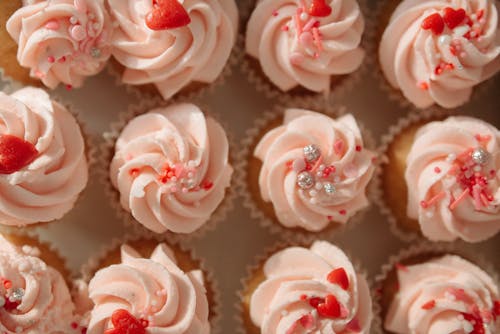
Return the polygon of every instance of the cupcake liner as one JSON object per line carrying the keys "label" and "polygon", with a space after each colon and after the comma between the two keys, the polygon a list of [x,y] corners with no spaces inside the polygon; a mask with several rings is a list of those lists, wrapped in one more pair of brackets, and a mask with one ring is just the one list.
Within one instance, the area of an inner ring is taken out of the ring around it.
{"label": "cupcake liner", "polygon": [[288,92],[283,92],[270,81],[262,72],[259,60],[253,58],[246,54],[245,41],[247,22],[251,15],[254,9],[256,1],[249,0],[243,7],[245,11],[249,9],[249,14],[244,13],[240,38],[238,40],[241,49],[242,59],[240,66],[242,72],[247,78],[248,82],[254,86],[258,92],[263,94],[267,98],[272,99],[277,98],[281,102],[287,101],[291,96],[295,98],[323,97],[327,100],[338,101],[355,87],[367,73],[373,61],[369,55],[368,51],[370,48],[372,34],[369,31],[373,25],[370,13],[370,7],[367,0],[357,0],[365,20],[365,28],[360,45],[366,52],[365,56],[362,63],[358,69],[351,73],[345,75],[339,76],[340,81],[331,85],[329,93],[318,93],[304,89],[304,93]]}
{"label": "cupcake liner", "polygon": [[[255,256],[251,264],[247,265],[245,271],[245,277],[240,279],[240,284],[241,288],[236,292],[237,300],[234,305],[235,314],[234,318],[237,324],[236,333],[243,334],[250,334],[247,327],[250,324],[255,327],[251,322],[243,304],[243,300],[250,287],[249,286],[255,273],[262,269],[263,266],[267,259],[277,252],[290,247],[296,246],[309,248],[314,241],[304,237],[300,237],[294,241],[286,240],[278,241],[271,246],[265,248],[263,252]],[[367,272],[362,266],[360,261],[354,257],[351,256],[351,252],[346,247],[331,243],[341,248],[350,260],[357,274],[362,276],[367,280],[369,288],[371,292],[373,317],[372,319],[370,332],[373,330],[374,326],[379,326],[379,321],[376,317],[377,312],[374,297],[375,299],[374,289],[372,288],[373,284],[368,277]]]}
{"label": "cupcake liner", "polygon": [[389,128],[388,132],[381,137],[379,149],[377,149],[379,158],[378,163],[374,177],[374,186],[373,188],[375,192],[373,198],[383,216],[384,216],[389,224],[391,232],[403,242],[411,242],[420,239],[424,239],[424,236],[419,232],[415,232],[404,229],[398,225],[398,220],[390,207],[385,200],[385,192],[383,188],[383,174],[384,166],[388,164],[387,151],[390,145],[395,139],[400,134],[407,128],[412,125],[422,122],[429,122],[438,119],[444,119],[454,114],[451,110],[447,110],[439,108],[429,108],[431,109],[421,110],[414,109],[410,111],[406,117],[400,118],[397,122]]}
{"label": "cupcake liner", "polygon": [[[36,232],[45,231],[54,224],[63,224],[68,221],[67,216],[79,205],[81,205],[85,198],[87,191],[95,173],[94,167],[97,161],[97,156],[98,148],[94,143],[94,139],[90,132],[86,123],[81,116],[82,113],[80,109],[74,106],[74,105],[53,92],[49,91],[48,92],[52,101],[61,105],[69,111],[75,119],[80,128],[84,141],[88,170],[88,181],[86,186],[78,195],[78,197],[74,204],[72,209],[65,213],[63,217],[46,222],[40,222],[32,224],[28,224],[23,226],[14,226],[0,225],[0,233],[17,233],[21,230],[30,230]],[[20,88],[13,89],[18,86],[16,83],[9,87],[9,94],[14,92]]]}
{"label": "cupcake liner", "polygon": [[[386,26],[382,26],[386,18],[387,22],[388,23],[392,13],[384,13],[384,10],[393,3],[399,0],[378,0],[373,13],[372,20],[373,24],[370,30],[370,40],[373,42],[369,44],[369,54],[374,56],[370,58],[373,66],[372,74],[383,94],[387,96],[389,100],[397,104],[399,107],[404,109],[409,108],[419,110],[424,110],[427,108],[421,109],[415,107],[403,94],[399,89],[392,87],[386,78],[381,68],[378,55],[378,49],[383,32],[384,33]],[[458,108],[468,105],[480,99],[488,91],[489,91],[496,81],[498,74],[497,75],[481,83],[474,87],[470,100]],[[444,108],[436,104],[430,107],[433,108],[438,108],[446,110],[452,110],[456,108]]]}
{"label": "cupcake liner", "polygon": [[423,241],[402,250],[397,254],[389,257],[388,261],[381,267],[380,272],[374,279],[374,296],[375,294],[374,304],[376,304],[377,318],[380,320],[376,323],[377,327],[372,327],[372,334],[383,334],[387,333],[383,328],[384,319],[383,318],[383,309],[381,302],[383,285],[388,276],[394,269],[397,264],[419,255],[426,254],[441,256],[439,255],[450,254],[457,255],[475,264],[490,275],[499,287],[500,283],[500,277],[495,267],[480,254],[472,249],[465,250],[466,244],[462,242],[454,243],[456,244],[434,243]]}
{"label": "cupcake liner", "polygon": [[[237,159],[238,163],[236,169],[236,180],[237,188],[243,199],[242,205],[250,211],[250,217],[264,228],[269,230],[272,234],[276,234],[285,239],[305,238],[311,240],[321,237],[327,239],[336,234],[340,234],[361,222],[369,210],[376,195],[376,189],[373,181],[375,173],[372,178],[366,189],[366,194],[370,204],[365,208],[360,210],[348,220],[346,224],[332,223],[321,231],[315,232],[311,232],[301,228],[288,228],[279,223],[275,217],[271,217],[260,208],[254,196],[260,196],[260,194],[253,194],[249,187],[247,177],[248,179],[249,158],[253,156],[252,151],[258,140],[262,135],[268,125],[282,118],[286,108],[302,108],[323,113],[333,118],[337,118],[348,113],[348,110],[342,106],[334,106],[330,105],[324,100],[315,98],[303,99],[296,99],[291,99],[284,105],[276,105],[270,110],[263,112],[259,118],[255,120],[253,126],[245,132],[245,136],[240,143],[240,147]],[[371,133],[358,119],[357,122],[363,136],[364,146],[375,152],[376,150],[376,144]]]}
{"label": "cupcake liner", "polygon": [[159,243],[164,242],[168,245],[175,247],[182,252],[187,254],[190,258],[199,263],[199,269],[203,272],[205,285],[208,291],[211,293],[209,302],[211,302],[209,319],[211,326],[211,333],[215,334],[220,333],[219,323],[222,315],[221,310],[221,293],[213,270],[206,264],[205,260],[197,255],[194,249],[185,242],[174,239],[167,235],[160,236],[156,235],[145,236],[138,234],[129,233],[123,236],[112,239],[107,246],[104,246],[81,267],[80,274],[82,280],[87,283],[91,280],[100,263],[104,260],[109,253],[117,249],[123,244],[136,241],[143,239],[153,240]]}
{"label": "cupcake liner", "polygon": [[[109,130],[103,134],[104,141],[100,144],[100,153],[98,161],[98,179],[103,188],[113,210],[120,221],[122,221],[127,229],[143,236],[155,237],[158,234],[149,230],[140,223],[128,212],[121,205],[119,192],[112,184],[109,177],[109,167],[114,154],[114,149],[115,143],[123,128],[127,125],[130,120],[155,108],[163,106],[167,106],[185,102],[195,103],[206,115],[211,117],[222,125],[228,138],[229,148],[229,160],[234,170],[236,161],[235,153],[236,149],[234,146],[235,140],[228,127],[217,113],[212,113],[210,108],[201,103],[197,100],[192,100],[185,96],[175,98],[169,101],[164,101],[160,96],[150,99],[141,99],[138,104],[129,106],[128,110],[121,113],[117,122],[112,123]],[[226,193],[223,200],[212,214],[209,220],[197,230],[188,234],[178,234],[168,231],[164,233],[169,235],[172,239],[192,240],[202,238],[206,233],[215,229],[218,223],[224,221],[230,211],[234,209],[234,201],[238,192],[234,189],[235,177],[236,172],[233,172],[230,186],[226,189]]]}

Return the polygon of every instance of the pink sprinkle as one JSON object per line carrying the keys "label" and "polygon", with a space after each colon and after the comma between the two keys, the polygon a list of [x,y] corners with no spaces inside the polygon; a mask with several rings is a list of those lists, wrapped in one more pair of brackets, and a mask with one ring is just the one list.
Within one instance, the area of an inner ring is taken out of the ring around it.
{"label": "pink sprinkle", "polygon": [[54,63],[55,62],[55,58],[53,56],[49,56],[48,55],[47,60],[49,63]]}
{"label": "pink sprinkle", "polygon": [[441,171],[441,169],[440,168],[436,166],[434,169],[435,173],[440,173]]}
{"label": "pink sprinkle", "polygon": [[330,222],[333,218],[333,217],[329,215],[328,217],[327,215],[327,218]]}
{"label": "pink sprinkle", "polygon": [[349,316],[349,312],[348,310],[344,305],[340,304],[340,317],[343,318],[347,318],[348,314]]}
{"label": "pink sprinkle", "polygon": [[72,85],[68,84],[67,86],[66,84],[66,88],[68,91],[72,90],[73,86],[72,88]]}
{"label": "pink sprinkle", "polygon": [[45,76],[46,75],[42,72],[38,70],[35,70],[35,76],[39,78],[44,78]]}
{"label": "pink sprinkle", "polygon": [[302,24],[300,19],[300,15],[302,11],[300,7],[298,10],[297,8],[297,13],[295,14],[294,19],[297,31],[297,36],[300,36],[302,33]]}
{"label": "pink sprinkle", "polygon": [[54,31],[59,29],[60,28],[60,24],[55,20],[50,20],[45,24],[45,28],[50,30],[54,30]]}
{"label": "pink sprinkle", "polygon": [[60,63],[64,63],[66,61],[66,57],[64,56],[58,59],[59,64]]}
{"label": "pink sprinkle", "polygon": [[303,31],[307,31],[311,30],[317,21],[313,18],[310,18],[308,22],[304,25],[303,30]]}
{"label": "pink sprinkle", "polygon": [[304,159],[297,159],[293,161],[292,166],[293,170],[298,173],[304,170],[306,166]]}
{"label": "pink sprinkle", "polygon": [[77,41],[81,41],[87,37],[87,33],[85,29],[80,25],[74,25],[70,30],[70,34],[74,40],[75,39]]}
{"label": "pink sprinkle", "polygon": [[313,41],[313,35],[309,32],[305,31],[300,35],[299,40],[305,47],[308,47],[312,45]]}
{"label": "pink sprinkle", "polygon": [[322,51],[323,49],[322,40],[319,31],[320,30],[316,27],[315,27],[311,30],[313,30],[313,34],[315,43],[319,51]]}
{"label": "pink sprinkle", "polygon": [[344,215],[346,215],[347,211],[344,209],[343,209],[339,211],[339,214]]}
{"label": "pink sprinkle", "polygon": [[481,192],[480,186],[476,184],[473,188],[474,208],[475,207],[476,210],[480,210],[481,208],[482,202],[481,204],[480,190]]}
{"label": "pink sprinkle", "polygon": [[445,197],[446,193],[443,191],[442,191],[433,197],[428,201],[427,202],[427,206],[431,206],[440,200]]}
{"label": "pink sprinkle", "polygon": [[297,66],[301,64],[303,62],[304,58],[303,54],[302,54],[298,52],[295,52],[291,54],[289,59],[290,59],[291,64]]}
{"label": "pink sprinkle", "polygon": [[177,192],[177,188],[174,186],[170,188],[170,191],[173,193]]}
{"label": "pink sprinkle", "polygon": [[341,138],[334,143],[334,150],[337,155],[341,155],[343,154],[344,146],[344,142]]}
{"label": "pink sprinkle", "polygon": [[278,10],[277,12],[276,10],[272,12],[272,14],[274,17],[278,16]]}
{"label": "pink sprinkle", "polygon": [[285,26],[282,26],[281,30],[284,31],[288,31],[289,29],[288,25],[283,25]]}
{"label": "pink sprinkle", "polygon": [[314,317],[311,315],[313,314],[307,314],[303,316],[298,320],[304,329],[310,329],[314,327]]}
{"label": "pink sprinkle", "polygon": [[468,189],[465,189],[458,198],[453,201],[449,206],[450,210],[454,210],[464,199],[467,195],[468,193]]}

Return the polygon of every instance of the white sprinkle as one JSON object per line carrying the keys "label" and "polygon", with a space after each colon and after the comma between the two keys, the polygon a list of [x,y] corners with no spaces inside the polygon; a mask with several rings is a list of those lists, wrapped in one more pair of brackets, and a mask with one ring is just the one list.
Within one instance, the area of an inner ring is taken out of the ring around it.
{"label": "white sprinkle", "polygon": [[155,300],[152,300],[151,303],[152,306],[155,306],[159,303]]}
{"label": "white sprinkle", "polygon": [[172,178],[171,176],[171,181],[173,182],[177,182],[178,178],[177,180],[177,177],[173,176]]}
{"label": "white sprinkle", "polygon": [[307,13],[303,12],[302,14],[301,12],[300,18],[302,21],[306,21],[308,18],[309,17]]}
{"label": "white sprinkle", "polygon": [[327,167],[323,164],[321,164],[318,168],[318,170],[322,171]]}
{"label": "white sprinkle", "polygon": [[76,24],[78,21],[76,17],[74,16],[73,15],[70,19],[70,23],[72,24]]}
{"label": "white sprinkle", "polygon": [[472,332],[474,328],[470,322],[466,321],[464,321],[463,324],[463,328],[466,333],[470,333]]}
{"label": "white sprinkle", "polygon": [[456,159],[456,155],[457,154],[451,153],[447,156],[447,159],[446,157],[447,162],[454,162]]}
{"label": "white sprinkle", "polygon": [[477,166],[473,166],[475,167],[473,168],[475,172],[480,172],[482,170],[481,166],[475,165]]}
{"label": "white sprinkle", "polygon": [[[315,186],[316,191],[317,190],[321,190],[323,186],[324,185],[320,182],[317,182]],[[320,176],[319,174],[318,176]]]}
{"label": "white sprinkle", "polygon": [[477,15],[475,14],[471,14],[470,17],[473,21],[477,20]]}
{"label": "white sprinkle", "polygon": [[457,316],[458,320],[463,321],[464,320],[464,316],[461,314],[460,314]]}
{"label": "white sprinkle", "polygon": [[313,197],[317,196],[317,191],[315,190],[310,190],[309,193],[309,195]]}
{"label": "white sprinkle", "polygon": [[425,214],[428,218],[432,218],[434,216],[434,212],[430,210],[427,210],[425,213]]}
{"label": "white sprinkle", "polygon": [[451,37],[448,35],[442,35],[438,38],[438,42],[443,45],[445,45],[450,44],[451,40]]}
{"label": "white sprinkle", "polygon": [[310,203],[313,204],[317,204],[317,199],[315,197],[311,197],[313,198],[310,198]]}

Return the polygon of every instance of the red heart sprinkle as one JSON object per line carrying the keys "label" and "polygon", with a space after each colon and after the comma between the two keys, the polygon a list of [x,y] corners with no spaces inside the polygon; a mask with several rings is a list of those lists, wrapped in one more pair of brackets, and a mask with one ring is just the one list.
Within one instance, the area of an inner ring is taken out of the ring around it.
{"label": "red heart sprinkle", "polygon": [[39,153],[33,144],[13,135],[4,134],[0,136],[0,174],[11,174],[20,170],[31,163]]}
{"label": "red heart sprinkle", "polygon": [[337,299],[334,295],[328,295],[325,297],[325,301],[324,303],[320,303],[317,307],[318,314],[323,317],[330,318],[338,318],[341,314],[341,310],[340,305]]}
{"label": "red heart sprinkle", "polygon": [[429,310],[434,308],[436,304],[435,300],[431,300],[427,302],[420,307],[425,310]]}
{"label": "red heart sprinkle", "polygon": [[443,20],[450,29],[453,29],[459,25],[463,22],[466,16],[466,11],[462,8],[456,10],[450,7],[446,7],[444,10]]}
{"label": "red heart sprinkle", "polygon": [[114,328],[106,330],[103,334],[147,334],[145,329],[148,325],[147,321],[141,319],[137,319],[126,310],[122,309],[117,309],[119,310],[114,311],[111,317],[111,323],[113,324]]}
{"label": "red heart sprinkle", "polygon": [[327,279],[330,283],[339,285],[343,290],[348,290],[349,288],[349,279],[346,272],[343,268],[337,268],[329,273],[327,277]]}
{"label": "red heart sprinkle", "polygon": [[444,28],[444,21],[440,14],[436,13],[430,15],[424,19],[421,25],[421,27],[425,30],[431,30],[435,35],[439,35],[443,32]]}
{"label": "red heart sprinkle", "polygon": [[311,16],[318,17],[326,17],[330,15],[332,11],[332,9],[327,3],[326,5],[326,0],[313,0],[311,5],[310,6],[308,11]]}
{"label": "red heart sprinkle", "polygon": [[147,14],[146,19],[146,24],[150,29],[155,30],[160,30],[173,29],[181,27],[188,25],[191,21],[189,15],[183,6],[176,0],[153,0],[153,10]]}

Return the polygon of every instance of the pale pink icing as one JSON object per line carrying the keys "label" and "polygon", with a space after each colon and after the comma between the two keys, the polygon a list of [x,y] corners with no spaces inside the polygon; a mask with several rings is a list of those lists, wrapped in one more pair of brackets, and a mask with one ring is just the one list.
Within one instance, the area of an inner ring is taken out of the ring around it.
{"label": "pale pink icing", "polygon": [[[323,114],[299,109],[289,109],[285,111],[284,124],[268,132],[257,145],[254,153],[263,163],[260,173],[259,182],[262,199],[272,203],[279,221],[286,227],[301,227],[310,231],[318,231],[326,227],[330,221],[344,223],[359,210],[367,206],[368,202],[365,191],[374,171],[373,161],[375,154],[364,147],[361,133],[353,116],[348,114],[335,120]],[[308,168],[304,158],[303,147],[313,144],[321,150],[321,159],[309,163],[313,169],[310,173],[315,177],[316,183],[309,189],[301,189],[297,184],[298,175]],[[328,194],[324,188],[327,183],[335,188],[334,194]],[[336,169],[326,176],[322,173],[332,166]]]}
{"label": "pale pink icing", "polygon": [[192,104],[178,104],[153,110],[130,121],[121,134],[116,143],[115,154],[110,167],[110,177],[113,185],[120,191],[122,207],[128,211],[142,224],[149,229],[158,233],[169,231],[177,233],[190,233],[202,226],[207,221],[223,199],[231,177],[233,169],[228,162],[228,140],[222,127],[213,119],[205,116],[199,108]]}
{"label": "pale pink icing", "polygon": [[[310,248],[290,247],[275,254],[266,261],[263,268],[265,279],[253,292],[250,303],[250,315],[254,324],[260,328],[263,334],[327,333],[369,333],[372,316],[370,291],[366,280],[362,275],[357,274],[352,264],[345,254],[337,247],[325,241],[316,241]],[[324,298],[328,295],[334,295],[341,306],[342,314],[339,318],[322,317],[315,308],[310,305],[310,299],[315,297]],[[345,290],[337,284],[330,282],[327,278],[330,272],[338,268],[343,268],[348,277],[349,287]],[[302,323],[301,319],[308,319]]]}
{"label": "pale pink icing", "polygon": [[167,334],[185,334],[189,333],[204,334],[210,333],[210,324],[208,320],[209,310],[202,270],[195,270],[185,273],[178,267],[172,250],[164,244],[159,244],[149,259],[143,257],[130,247],[126,245],[121,247],[122,262],[116,265],[112,265],[97,272],[89,284],[89,294],[95,305],[91,313],[87,334],[102,334],[106,329],[113,328],[109,320],[115,310],[120,309],[128,310],[134,317],[146,320],[150,323],[146,329],[146,333]]}
{"label": "pale pink icing", "polygon": [[38,154],[34,161],[20,170],[11,174],[0,175],[0,224],[18,226],[40,222],[46,222],[61,218],[65,214],[72,209],[81,191],[85,188],[88,178],[88,168],[83,137],[78,124],[72,114],[57,102],[51,101],[49,95],[41,89],[31,88],[24,88],[9,96],[0,92],[0,133],[13,135],[31,143],[36,147]]}
{"label": "pale pink icing", "polygon": [[[500,36],[498,20],[498,5],[492,0],[406,0],[401,2],[393,14],[380,43],[379,50],[379,58],[382,69],[388,81],[394,88],[399,89],[408,100],[420,108],[429,107],[435,103],[446,108],[452,108],[466,103],[470,98],[473,87],[492,76],[500,70]],[[446,26],[442,34],[436,35],[430,30],[425,30],[420,26],[428,16],[435,13],[443,15],[445,7],[463,8],[474,24],[472,30],[481,29],[480,38],[474,37],[468,39],[464,36],[471,28],[464,22],[452,30]],[[442,63],[449,66],[441,71],[436,68]],[[479,21],[477,15],[481,10],[483,14]]]}
{"label": "pale pink icing", "polygon": [[[0,234],[0,277],[3,281],[0,285],[0,301],[4,303],[6,298],[13,298],[15,291],[22,291],[22,298],[18,300],[19,304],[14,310],[7,310],[4,306],[0,307],[0,333],[6,333],[33,334],[37,333],[58,334],[66,334],[72,332],[73,312],[74,308],[68,288],[62,276],[54,269],[46,265],[42,260],[37,257],[39,253],[38,249],[26,246],[21,248],[13,245]],[[13,286],[6,290],[4,280],[9,280]]]}
{"label": "pale pink icing", "polygon": [[[332,9],[331,14],[325,17],[313,17],[308,14],[308,9],[313,1],[307,0],[259,0],[248,23],[246,35],[246,51],[250,56],[257,58],[265,75],[279,88],[283,91],[287,91],[297,86],[302,86],[309,90],[317,92],[329,92],[331,77],[337,75],[344,75],[355,71],[361,64],[364,57],[364,51],[360,48],[360,44],[364,27],[364,20],[358,4],[355,0],[327,0],[326,2]],[[319,22],[319,27],[313,27],[315,22]]]}
{"label": "pale pink icing", "polygon": [[[480,333],[490,334],[497,333],[500,329],[500,321],[493,320],[499,315],[494,316],[493,311],[495,304],[500,297],[498,288],[492,278],[485,272],[473,264],[457,256],[447,255],[424,263],[398,269],[399,291],[394,298],[385,319],[385,328],[393,333],[404,334],[435,334],[452,333],[457,334]],[[478,327],[483,327],[484,331],[475,330],[471,321],[475,321]]]}
{"label": "pale pink icing", "polygon": [[16,11],[7,22],[7,30],[12,37],[19,45],[17,56],[20,65],[29,68],[31,77],[39,78],[48,88],[55,88],[60,82],[70,87],[78,87],[82,85],[85,78],[99,73],[104,67],[110,55],[110,46],[113,30],[110,18],[105,9],[103,0],[50,0],[48,1],[32,1]]}
{"label": "pale pink icing", "polygon": [[228,59],[236,38],[238,23],[237,7],[234,0],[185,0],[179,1],[190,16],[191,23],[184,27],[158,31],[151,30],[146,24],[145,17],[153,9],[153,0],[107,0],[112,15],[118,26],[113,42],[113,56],[126,68],[122,78],[123,82],[135,85],[154,84],[163,97],[167,99],[192,82],[211,83],[220,75]]}
{"label": "pale pink icing", "polygon": [[[450,117],[444,121],[429,123],[418,131],[407,159],[406,180],[408,187],[408,216],[419,220],[423,235],[432,240],[450,241],[460,238],[469,242],[478,242],[493,236],[500,231],[500,145],[500,132],[490,124],[477,119],[466,117]],[[479,148],[484,149],[490,157],[485,165],[476,164],[471,158],[471,151]],[[484,177],[485,185],[470,188],[460,179],[466,177],[472,181],[476,177]]]}

